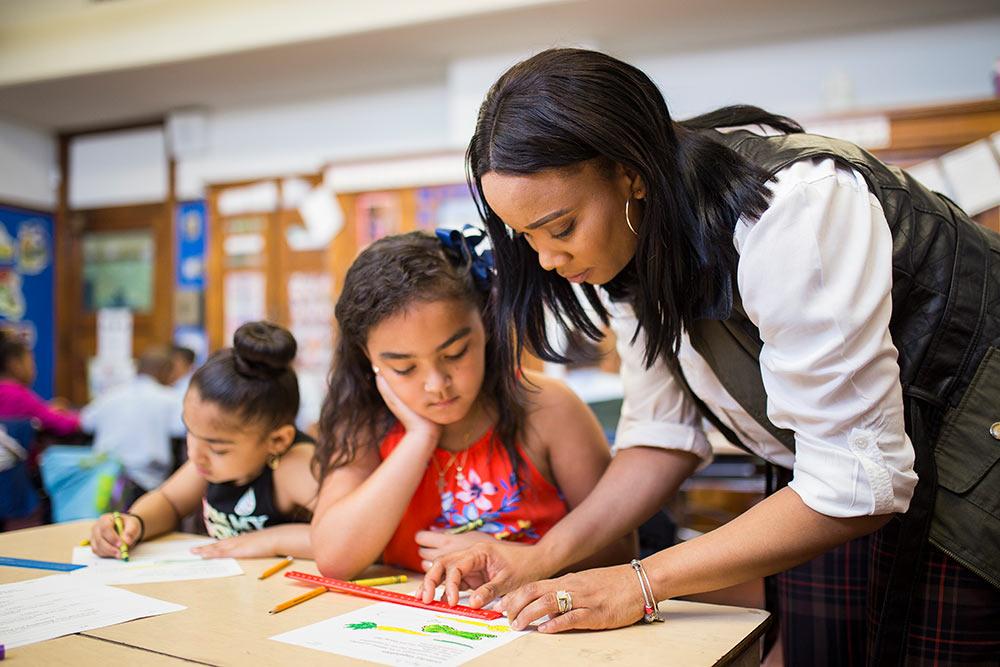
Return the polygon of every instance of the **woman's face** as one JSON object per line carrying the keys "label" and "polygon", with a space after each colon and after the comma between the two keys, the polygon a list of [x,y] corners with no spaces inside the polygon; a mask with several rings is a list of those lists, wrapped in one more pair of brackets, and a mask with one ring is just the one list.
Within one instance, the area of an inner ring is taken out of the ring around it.
{"label": "woman's face", "polygon": [[547,270],[554,271],[574,283],[604,284],[616,276],[628,263],[635,253],[636,238],[626,225],[625,212],[626,201],[631,197],[629,216],[633,226],[638,228],[643,195],[641,180],[618,165],[610,175],[594,159],[576,166],[550,170],[528,175],[515,175],[490,172],[482,176],[482,188],[488,204],[507,226],[523,237],[538,254],[540,265]]}
{"label": "woman's face", "polygon": [[373,366],[377,367],[394,393],[409,409],[436,424],[446,425],[458,422],[465,417],[476,402],[484,380],[486,335],[480,314],[476,308],[460,301],[415,302],[404,311],[386,319],[370,329],[367,338],[367,352]]}
{"label": "woman's face", "polygon": [[279,454],[285,451],[294,437],[294,427],[288,425],[268,434],[258,425],[244,420],[227,412],[216,403],[203,400],[196,386],[191,386],[186,393],[183,404],[183,419],[187,432],[187,447],[188,457],[202,477],[212,483],[234,482],[243,483],[251,481],[259,475],[270,454]]}

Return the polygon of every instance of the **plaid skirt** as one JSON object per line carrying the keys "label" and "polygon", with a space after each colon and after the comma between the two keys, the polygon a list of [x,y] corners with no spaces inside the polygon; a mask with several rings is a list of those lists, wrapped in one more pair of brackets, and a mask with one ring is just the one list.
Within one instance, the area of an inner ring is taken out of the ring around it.
{"label": "plaid skirt", "polygon": [[[899,521],[894,519],[873,534],[849,542],[813,560],[775,576],[771,583],[776,584],[772,610],[779,623],[786,667],[813,666],[867,666],[890,567],[897,553],[895,545],[899,530]],[[1000,590],[928,543],[919,557],[918,577],[908,619],[893,619],[893,622],[908,623],[904,664],[909,666],[978,665],[1000,666]],[[905,558],[916,554],[899,554]]]}

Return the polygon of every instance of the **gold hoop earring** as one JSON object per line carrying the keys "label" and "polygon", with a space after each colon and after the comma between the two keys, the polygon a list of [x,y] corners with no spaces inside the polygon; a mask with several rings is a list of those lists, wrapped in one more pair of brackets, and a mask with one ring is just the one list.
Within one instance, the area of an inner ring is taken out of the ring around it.
{"label": "gold hoop earring", "polygon": [[269,454],[266,464],[272,471],[277,470],[280,464],[280,460],[281,456],[277,454]]}
{"label": "gold hoop earring", "polygon": [[639,235],[633,226],[630,220],[629,211],[630,198],[626,199],[625,212],[625,217],[626,223],[628,227],[635,237]]}

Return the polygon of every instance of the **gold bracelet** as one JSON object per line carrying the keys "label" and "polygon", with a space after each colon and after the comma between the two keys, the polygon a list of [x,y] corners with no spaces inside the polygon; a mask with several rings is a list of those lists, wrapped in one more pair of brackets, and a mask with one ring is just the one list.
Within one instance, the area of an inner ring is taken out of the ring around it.
{"label": "gold bracelet", "polygon": [[631,564],[637,575],[644,601],[644,614],[643,619],[645,623],[663,622],[664,620],[658,610],[658,606],[655,600],[650,583],[641,563],[638,559],[632,559]]}

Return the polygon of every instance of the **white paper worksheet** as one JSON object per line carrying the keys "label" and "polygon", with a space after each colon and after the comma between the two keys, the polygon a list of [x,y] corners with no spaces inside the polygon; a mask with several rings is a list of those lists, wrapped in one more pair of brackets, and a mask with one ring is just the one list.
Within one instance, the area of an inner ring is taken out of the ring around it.
{"label": "white paper worksheet", "polygon": [[215,541],[213,539],[198,539],[155,541],[141,544],[131,550],[129,562],[96,556],[89,547],[74,547],[72,563],[87,565],[87,567],[72,572],[70,576],[88,579],[102,583],[119,585],[227,577],[243,574],[243,570],[234,558],[204,559],[190,552],[191,548]]}
{"label": "white paper worksheet", "polygon": [[419,666],[457,666],[517,639],[527,633],[511,630],[507,619],[483,620],[389,603],[376,603],[358,610],[272,637],[273,640],[388,665]]}
{"label": "white paper worksheet", "polygon": [[159,600],[124,590],[77,578],[67,574],[60,574],[0,586],[0,638],[7,649],[75,633],[107,626],[145,617],[183,610],[184,606]]}

